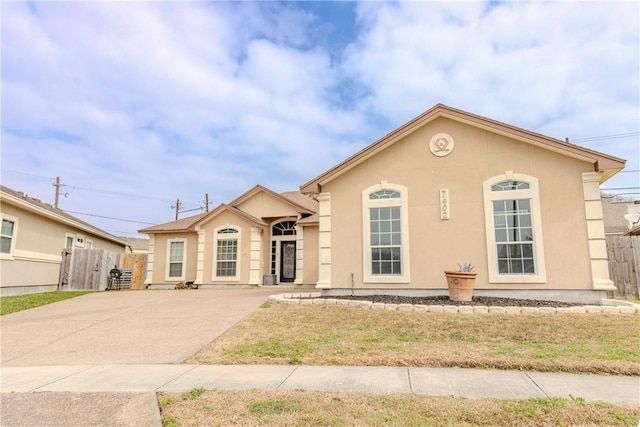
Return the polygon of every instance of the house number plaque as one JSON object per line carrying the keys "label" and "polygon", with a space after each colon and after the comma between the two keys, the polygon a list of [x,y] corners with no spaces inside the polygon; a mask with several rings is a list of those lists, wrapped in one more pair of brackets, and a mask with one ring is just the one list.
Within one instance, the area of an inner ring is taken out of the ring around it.
{"label": "house number plaque", "polygon": [[440,199],[440,214],[441,220],[446,220],[450,219],[449,198],[449,190],[447,189],[440,189],[439,193]]}

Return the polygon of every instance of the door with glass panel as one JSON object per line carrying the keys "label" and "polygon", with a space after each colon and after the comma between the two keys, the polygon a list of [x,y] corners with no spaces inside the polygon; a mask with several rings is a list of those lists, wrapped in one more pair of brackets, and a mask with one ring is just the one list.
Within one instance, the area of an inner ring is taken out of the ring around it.
{"label": "door with glass panel", "polygon": [[296,241],[282,241],[280,251],[281,256],[280,263],[280,282],[292,282],[295,280],[296,264]]}

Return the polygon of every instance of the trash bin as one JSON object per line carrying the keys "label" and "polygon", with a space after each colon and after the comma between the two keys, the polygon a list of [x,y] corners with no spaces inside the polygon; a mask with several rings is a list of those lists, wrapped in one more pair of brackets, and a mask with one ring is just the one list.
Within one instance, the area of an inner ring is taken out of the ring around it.
{"label": "trash bin", "polygon": [[276,277],[278,277],[274,274],[271,274],[267,275],[263,275],[263,286],[271,286],[276,285]]}

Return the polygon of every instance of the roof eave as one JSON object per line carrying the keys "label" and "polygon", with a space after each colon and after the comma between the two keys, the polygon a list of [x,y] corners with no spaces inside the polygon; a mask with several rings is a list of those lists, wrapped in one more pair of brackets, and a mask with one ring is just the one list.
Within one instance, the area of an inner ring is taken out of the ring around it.
{"label": "roof eave", "polygon": [[3,192],[1,194],[3,199],[9,203],[17,206],[23,209],[51,219],[58,222],[77,228],[85,232],[93,234],[102,238],[126,247],[130,244],[100,229],[90,226],[84,224],[42,208],[27,201],[9,193]]}
{"label": "roof eave", "polygon": [[301,186],[300,191],[304,193],[318,193],[321,187],[399,140],[408,134],[414,132],[439,117],[443,117],[499,134],[587,162],[592,163],[595,171],[602,172],[602,183],[623,169],[626,161],[618,158],[591,150],[566,142],[470,113],[449,107],[442,104],[437,105],[351,156],[329,170]]}

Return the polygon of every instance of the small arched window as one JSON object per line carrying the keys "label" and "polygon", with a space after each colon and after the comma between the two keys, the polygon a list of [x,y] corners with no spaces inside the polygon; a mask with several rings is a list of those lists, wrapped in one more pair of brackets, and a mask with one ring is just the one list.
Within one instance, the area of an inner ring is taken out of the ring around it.
{"label": "small arched window", "polygon": [[504,191],[521,190],[529,189],[530,187],[528,182],[520,181],[507,180],[493,185],[491,187],[492,192]]}
{"label": "small arched window", "polygon": [[272,235],[275,236],[296,235],[295,225],[296,225],[295,221],[282,221],[273,225],[272,230]]}

